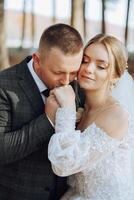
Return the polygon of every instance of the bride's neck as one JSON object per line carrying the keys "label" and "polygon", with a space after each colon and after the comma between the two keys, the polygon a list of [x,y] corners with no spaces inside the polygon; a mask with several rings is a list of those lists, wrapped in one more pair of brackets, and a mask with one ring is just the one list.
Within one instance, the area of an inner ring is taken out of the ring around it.
{"label": "bride's neck", "polygon": [[105,91],[106,92],[100,92],[102,93],[94,91],[92,92],[88,92],[84,93],[86,94],[85,107],[85,109],[87,112],[92,110],[96,110],[96,109],[100,108],[106,104],[109,99],[111,99],[111,94]]}

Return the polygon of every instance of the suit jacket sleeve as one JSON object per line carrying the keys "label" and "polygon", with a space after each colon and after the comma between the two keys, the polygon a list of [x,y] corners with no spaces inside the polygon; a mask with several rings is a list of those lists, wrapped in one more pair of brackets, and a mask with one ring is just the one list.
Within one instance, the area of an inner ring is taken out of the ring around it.
{"label": "suit jacket sleeve", "polygon": [[4,164],[11,163],[17,160],[19,160],[23,158],[33,152],[39,149],[39,148],[43,142],[48,141],[54,130],[48,119],[45,114],[45,113],[40,115],[40,116],[35,119],[24,125],[19,129],[14,131],[12,131],[12,119],[13,119],[11,110],[11,106],[8,98],[4,91],[0,88],[0,164]]}

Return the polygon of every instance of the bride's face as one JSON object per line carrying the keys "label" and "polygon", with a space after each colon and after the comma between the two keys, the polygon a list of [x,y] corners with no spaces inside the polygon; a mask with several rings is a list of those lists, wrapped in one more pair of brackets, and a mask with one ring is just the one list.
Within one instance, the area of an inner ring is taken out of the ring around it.
{"label": "bride's face", "polygon": [[90,45],[85,49],[83,57],[83,61],[80,69],[78,75],[78,80],[81,87],[86,90],[97,90],[105,88],[107,88],[109,79],[109,56],[106,48],[103,44],[99,43],[95,43]]}

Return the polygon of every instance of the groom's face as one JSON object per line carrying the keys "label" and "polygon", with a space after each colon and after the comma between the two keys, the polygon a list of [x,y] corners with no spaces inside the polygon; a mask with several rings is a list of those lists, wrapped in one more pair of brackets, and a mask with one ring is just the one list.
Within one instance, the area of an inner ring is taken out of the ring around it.
{"label": "groom's face", "polygon": [[79,70],[82,59],[83,54],[83,50],[81,48],[80,52],[73,55],[66,55],[59,49],[55,47],[56,48],[52,48],[49,52],[45,52],[45,55],[43,56],[39,54],[37,54],[33,55],[33,59],[35,60],[35,56],[38,57],[38,64],[34,64],[34,67],[36,72],[40,78],[48,88],[53,89],[53,88],[65,85],[67,85],[75,79],[77,75],[78,70]]}

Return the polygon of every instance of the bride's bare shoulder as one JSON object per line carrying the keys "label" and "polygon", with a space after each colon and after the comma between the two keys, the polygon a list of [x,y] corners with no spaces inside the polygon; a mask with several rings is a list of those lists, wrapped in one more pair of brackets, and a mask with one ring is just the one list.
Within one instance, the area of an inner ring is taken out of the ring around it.
{"label": "bride's bare shoulder", "polygon": [[129,116],[128,112],[119,105],[116,105],[108,109],[101,113],[100,114],[97,118],[95,122],[97,125],[98,126],[104,130],[108,135],[114,138],[120,139],[124,137],[126,134],[128,130],[129,122]]}

